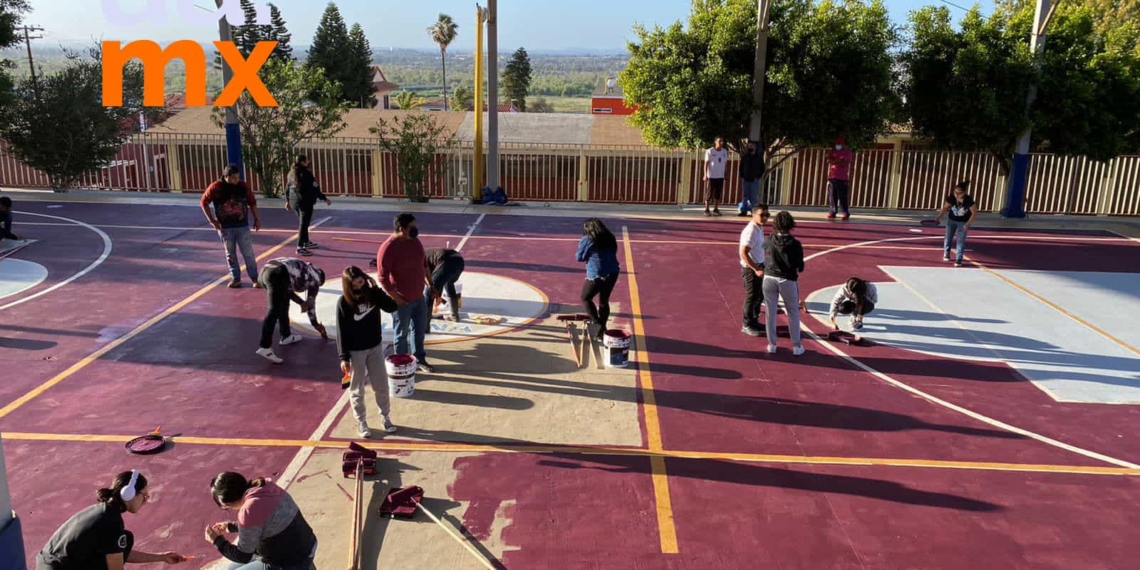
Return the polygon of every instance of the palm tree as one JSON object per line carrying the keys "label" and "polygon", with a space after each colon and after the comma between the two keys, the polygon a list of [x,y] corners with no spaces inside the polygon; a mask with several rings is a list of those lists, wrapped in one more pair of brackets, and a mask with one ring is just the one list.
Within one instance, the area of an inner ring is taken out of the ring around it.
{"label": "palm tree", "polygon": [[422,106],[424,102],[422,98],[421,98],[413,92],[405,90],[402,90],[398,92],[397,91],[395,100],[399,108],[403,110],[409,110],[416,109]]}
{"label": "palm tree", "polygon": [[458,27],[453,20],[451,16],[440,13],[437,21],[427,29],[434,42],[439,45],[441,53],[443,76],[443,95],[445,110],[449,109],[447,92],[446,69],[446,50],[449,45],[457,36]]}

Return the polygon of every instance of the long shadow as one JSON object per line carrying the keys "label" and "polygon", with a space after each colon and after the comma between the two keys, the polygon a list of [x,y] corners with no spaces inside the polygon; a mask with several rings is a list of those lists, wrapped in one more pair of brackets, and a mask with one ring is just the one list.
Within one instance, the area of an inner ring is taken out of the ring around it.
{"label": "long shadow", "polygon": [[51,341],[45,341],[29,339],[23,339],[0,337],[0,348],[30,351],[38,351],[47,350],[55,347],[58,343]]}
{"label": "long shadow", "polygon": [[584,267],[566,267],[551,265],[532,263],[519,263],[503,261],[494,261],[476,258],[465,259],[467,269],[481,268],[479,269],[504,269],[511,270],[532,271],[546,273],[562,273],[585,274]]}

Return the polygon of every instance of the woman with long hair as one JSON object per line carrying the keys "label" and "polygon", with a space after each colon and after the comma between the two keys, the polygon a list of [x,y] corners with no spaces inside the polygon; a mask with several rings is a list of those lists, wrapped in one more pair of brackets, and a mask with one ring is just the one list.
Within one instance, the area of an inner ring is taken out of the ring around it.
{"label": "woman with long hair", "polygon": [[[594,335],[598,336],[605,331],[610,314],[609,298],[616,284],[620,270],[620,265],[617,258],[617,241],[613,233],[597,218],[589,218],[584,222],[583,229],[584,234],[579,243],[576,256],[579,262],[586,263],[587,275],[581,293],[581,301],[591,320],[590,325],[595,328]],[[594,297],[598,297],[597,307],[593,301]]]}
{"label": "woman with long hair", "polygon": [[125,511],[136,515],[150,500],[147,478],[136,470],[119,473],[114,479],[110,487],[98,489],[98,503],[81,511],[70,518],[55,532],[36,557],[36,570],[122,570],[125,563],[148,563],[163,562],[176,565],[186,559],[176,552],[154,554],[133,550],[134,535],[125,529],[122,515]]}
{"label": "woman with long hair", "polygon": [[[211,483],[211,494],[216,504],[224,510],[237,512],[237,521],[215,523],[205,529],[206,540],[214,545],[223,556],[233,563],[228,570],[310,570],[317,546],[315,535],[293,499],[286,491],[268,479],[260,478],[249,480],[239,473],[225,472],[215,477]],[[238,542],[234,545],[224,535],[238,533]]]}
{"label": "woman with long hair", "polygon": [[835,318],[838,314],[851,315],[851,324],[854,331],[862,328],[864,315],[868,314],[874,310],[877,300],[877,289],[875,285],[857,277],[850,277],[843,287],[838,290],[832,301],[829,315],[830,323],[835,330],[840,330]]}
{"label": "woman with long hair", "polygon": [[289,174],[286,192],[286,209],[294,211],[298,217],[299,227],[297,254],[303,256],[311,255],[310,250],[319,247],[309,239],[309,228],[316,202],[320,200],[331,206],[331,202],[321,190],[310,168],[311,164],[308,158],[304,155],[298,155]]}
{"label": "woman with long hair", "polygon": [[357,422],[359,435],[364,438],[372,437],[366,421],[366,408],[364,400],[366,382],[371,386],[380,412],[384,432],[394,433],[396,428],[390,419],[389,397],[382,345],[381,311],[392,313],[397,309],[396,302],[388,296],[372,277],[356,266],[349,266],[342,274],[342,296],[337,303],[337,344],[342,373],[351,376],[349,387],[351,404]]}
{"label": "woman with long hair", "polygon": [[801,337],[799,308],[798,276],[804,269],[804,254],[802,244],[791,234],[796,224],[793,217],[788,211],[781,211],[775,217],[773,224],[773,236],[764,242],[765,252],[765,273],[762,287],[766,310],[766,334],[768,342],[768,352],[773,354],[777,352],[777,310],[778,300],[782,298],[786,309],[789,331],[793,346],[793,353],[797,356],[804,354]]}

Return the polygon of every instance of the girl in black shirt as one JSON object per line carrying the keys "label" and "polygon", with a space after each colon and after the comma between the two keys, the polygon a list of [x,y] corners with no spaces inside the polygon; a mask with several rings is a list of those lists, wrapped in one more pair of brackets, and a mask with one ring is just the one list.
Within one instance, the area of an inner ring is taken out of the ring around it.
{"label": "girl in black shirt", "polygon": [[969,182],[964,181],[957,184],[951,193],[946,198],[943,206],[935,221],[940,222],[943,216],[948,216],[943,248],[944,253],[943,260],[948,262],[952,243],[956,234],[957,236],[955,267],[961,267],[963,263],[965,246],[969,227],[976,218],[978,208],[972,196],[968,194]]}
{"label": "girl in black shirt", "polygon": [[36,557],[36,570],[122,570],[125,563],[145,563],[164,562],[168,564],[175,564],[185,561],[184,557],[174,552],[152,554],[133,550],[134,535],[124,528],[122,513],[127,512],[135,514],[149,501],[148,480],[136,470],[118,473],[111,487],[98,490],[98,503],[77,513],[60,526]]}
{"label": "girl in black shirt", "polygon": [[288,178],[286,209],[295,211],[299,221],[299,230],[297,254],[303,256],[311,255],[310,249],[316,249],[318,245],[310,241],[308,231],[316,202],[322,201],[331,206],[331,202],[321,190],[310,168],[311,164],[308,158],[304,155],[298,155]]}

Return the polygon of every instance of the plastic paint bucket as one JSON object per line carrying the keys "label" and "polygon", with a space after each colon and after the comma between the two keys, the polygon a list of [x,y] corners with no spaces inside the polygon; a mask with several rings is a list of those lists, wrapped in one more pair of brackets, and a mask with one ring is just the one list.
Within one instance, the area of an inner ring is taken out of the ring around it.
{"label": "plastic paint bucket", "polygon": [[604,332],[603,343],[605,351],[605,365],[608,367],[626,367],[628,363],[629,349],[631,342],[631,334],[625,330],[617,329],[611,329]]}
{"label": "plastic paint bucket", "polygon": [[411,355],[393,355],[386,357],[385,362],[389,385],[389,394],[394,397],[401,398],[407,398],[414,395],[415,375],[418,364],[417,359]]}

